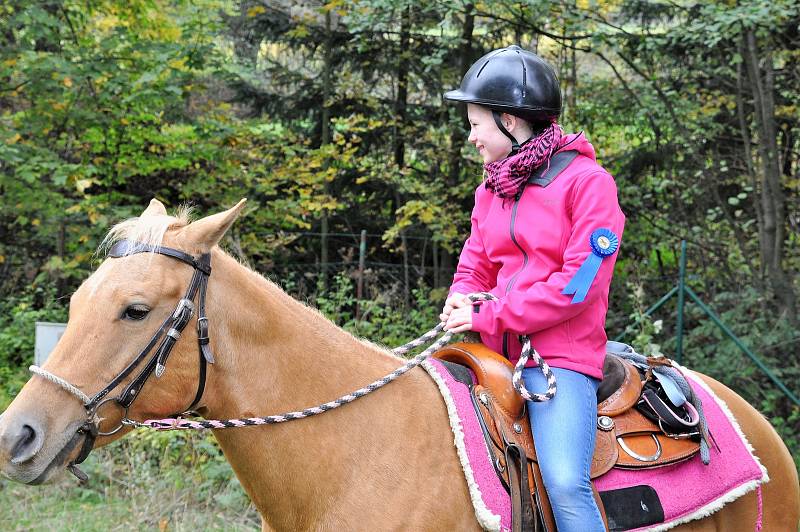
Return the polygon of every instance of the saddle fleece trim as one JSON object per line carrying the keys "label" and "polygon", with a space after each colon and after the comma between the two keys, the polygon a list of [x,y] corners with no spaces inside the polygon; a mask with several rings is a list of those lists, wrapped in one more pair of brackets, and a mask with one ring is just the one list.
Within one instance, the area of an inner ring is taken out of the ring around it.
{"label": "saddle fleece trim", "polygon": [[[454,436],[454,443],[467,483],[476,518],[481,527],[485,530],[493,532],[502,532],[509,529],[503,526],[502,517],[487,506],[481,488],[473,470],[468,453],[461,418],[456,404],[444,376],[447,372],[440,363],[429,359],[420,364],[429,374],[438,387],[447,408],[450,425]],[[491,460],[486,449],[487,460]]]}
{"label": "saddle fleece trim", "polygon": [[[694,384],[700,387],[713,398],[719,408],[728,419],[736,433],[748,451],[751,457],[761,470],[762,478],[751,480],[729,491],[715,500],[699,508],[693,512],[666,524],[649,529],[655,532],[662,532],[691,521],[704,518],[718,511],[727,504],[758,488],[770,480],[767,470],[756,455],[753,447],[742,430],[738,422],[725,401],[720,398],[704,381],[693,372],[673,361],[673,365],[683,373]],[[760,504],[757,519],[758,524],[762,522],[762,509]]]}

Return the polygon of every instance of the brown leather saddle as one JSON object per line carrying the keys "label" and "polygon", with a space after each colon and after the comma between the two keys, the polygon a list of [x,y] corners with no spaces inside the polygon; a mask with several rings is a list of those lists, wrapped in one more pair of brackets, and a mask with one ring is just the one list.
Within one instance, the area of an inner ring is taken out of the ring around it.
{"label": "brown leather saddle", "polygon": [[[473,372],[477,381],[471,388],[473,400],[497,472],[512,498],[512,529],[521,532],[544,530],[551,532],[556,530],[555,524],[539,470],[525,402],[512,386],[513,365],[505,358],[480,343],[456,343],[444,347],[432,355],[437,359],[465,366]],[[658,424],[644,416],[634,407],[640,399],[643,386],[642,376],[634,365],[616,356],[606,356],[604,378],[598,390],[598,419],[595,450],[590,477],[597,478],[614,467],[627,468],[650,468],[674,463],[688,458],[699,452],[699,443],[691,439],[670,437],[663,433]],[[604,519],[606,519],[603,505],[595,489],[595,497]]]}

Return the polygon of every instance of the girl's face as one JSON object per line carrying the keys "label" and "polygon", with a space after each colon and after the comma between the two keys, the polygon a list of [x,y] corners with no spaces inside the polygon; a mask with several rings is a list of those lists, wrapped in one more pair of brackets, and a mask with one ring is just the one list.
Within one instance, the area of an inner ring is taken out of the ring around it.
{"label": "girl's face", "polygon": [[[475,145],[483,159],[483,163],[487,164],[507,157],[512,147],[511,141],[499,130],[489,108],[475,104],[467,103],[467,110],[470,127],[469,141]],[[501,114],[501,121],[509,117],[505,114]]]}

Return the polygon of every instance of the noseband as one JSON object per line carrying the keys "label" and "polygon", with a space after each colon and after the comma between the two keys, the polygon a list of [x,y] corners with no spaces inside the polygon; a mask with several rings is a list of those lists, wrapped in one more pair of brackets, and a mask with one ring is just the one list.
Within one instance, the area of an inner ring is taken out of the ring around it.
{"label": "noseband", "polygon": [[[90,397],[67,381],[37,366],[29,367],[32,372],[59,386],[81,400],[87,414],[87,420],[76,432],[85,434],[80,454],[67,468],[83,481],[88,477],[75,466],[84,461],[93,448],[97,436],[107,436],[117,433],[123,426],[134,424],[128,417],[128,410],[140,393],[152,373],[157,379],[163,375],[169,355],[195,311],[195,298],[197,298],[197,324],[199,359],[199,375],[197,393],[185,412],[191,411],[197,407],[203,395],[206,380],[207,364],[215,363],[209,342],[209,327],[205,309],[206,291],[211,271],[210,254],[206,253],[196,257],[178,250],[161,246],[154,246],[134,241],[122,240],[113,245],[106,258],[118,258],[140,253],[155,253],[167,256],[192,266],[194,270],[192,278],[186,291],[174,310],[164,321],[135,359],[94,396]],[[125,413],[119,425],[109,432],[100,432],[98,411],[106,402],[114,402],[123,408]],[[146,360],[139,372],[118,396],[109,397],[110,393]]]}

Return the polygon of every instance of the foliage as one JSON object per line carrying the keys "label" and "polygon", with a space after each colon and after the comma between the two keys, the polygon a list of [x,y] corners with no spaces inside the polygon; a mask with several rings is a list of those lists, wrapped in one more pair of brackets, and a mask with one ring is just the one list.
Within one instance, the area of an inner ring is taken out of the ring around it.
{"label": "foliage", "polygon": [[27,367],[31,360],[34,349],[35,321],[54,322],[66,322],[66,309],[58,302],[53,299],[53,291],[49,287],[35,286],[28,292],[15,297],[9,297],[0,302],[0,370],[0,410],[4,410],[28,378]]}
{"label": "foliage", "polygon": [[[356,301],[352,277],[342,273],[336,275],[327,290],[317,298],[316,304],[321,312],[335,323],[357,335],[392,348],[416,338],[436,325],[445,294],[440,290],[433,290],[421,284],[413,290],[413,303],[410,309],[398,304],[402,295],[388,291],[374,298]],[[356,317],[356,302],[361,313]]]}

